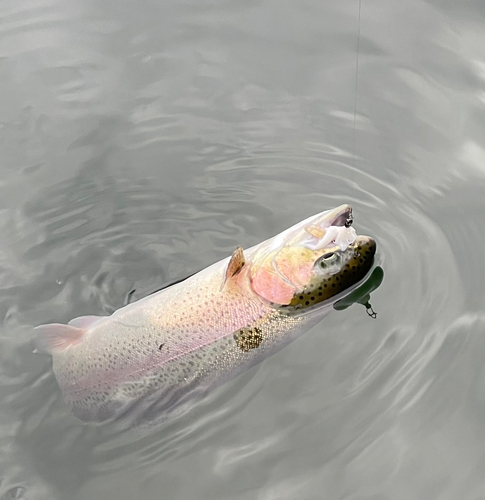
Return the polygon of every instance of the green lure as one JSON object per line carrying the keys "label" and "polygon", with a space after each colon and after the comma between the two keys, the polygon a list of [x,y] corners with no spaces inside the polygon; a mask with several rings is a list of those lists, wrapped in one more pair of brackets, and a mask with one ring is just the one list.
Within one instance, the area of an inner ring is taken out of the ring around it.
{"label": "green lure", "polygon": [[359,287],[347,296],[336,302],[333,306],[335,310],[344,310],[353,304],[358,303],[364,305],[366,308],[368,315],[374,319],[377,317],[377,313],[373,311],[372,307],[369,302],[370,300],[370,294],[380,286],[384,277],[383,269],[378,265],[373,271],[369,278]]}

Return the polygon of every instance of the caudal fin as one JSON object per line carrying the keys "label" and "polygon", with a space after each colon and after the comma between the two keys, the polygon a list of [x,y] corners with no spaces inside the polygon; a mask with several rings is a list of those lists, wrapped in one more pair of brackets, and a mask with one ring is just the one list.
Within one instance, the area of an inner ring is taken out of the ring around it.
{"label": "caudal fin", "polygon": [[59,352],[79,342],[86,330],[69,325],[52,323],[52,324],[41,325],[34,328],[37,335],[36,342],[37,348],[42,351],[52,354],[55,352]]}

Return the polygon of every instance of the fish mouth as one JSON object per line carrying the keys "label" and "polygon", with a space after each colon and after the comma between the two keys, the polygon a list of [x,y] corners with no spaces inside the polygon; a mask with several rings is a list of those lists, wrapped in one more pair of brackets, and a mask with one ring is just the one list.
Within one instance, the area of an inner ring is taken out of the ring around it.
{"label": "fish mouth", "polygon": [[344,204],[334,209],[329,215],[330,226],[343,226],[347,227],[347,228],[351,226],[353,222],[352,208],[349,204]]}
{"label": "fish mouth", "polygon": [[375,255],[377,247],[376,242],[372,237],[367,236],[363,235],[359,235],[356,239],[354,245],[358,250],[362,248],[367,255],[368,259],[373,259]]}

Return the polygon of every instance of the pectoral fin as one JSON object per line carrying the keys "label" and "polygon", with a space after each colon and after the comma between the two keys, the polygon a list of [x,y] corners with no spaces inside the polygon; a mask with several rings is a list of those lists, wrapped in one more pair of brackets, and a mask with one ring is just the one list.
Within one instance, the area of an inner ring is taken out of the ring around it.
{"label": "pectoral fin", "polygon": [[243,249],[242,247],[238,247],[233,253],[226,269],[223,284],[221,288],[222,291],[228,279],[229,279],[236,275],[242,269],[245,264],[245,259]]}

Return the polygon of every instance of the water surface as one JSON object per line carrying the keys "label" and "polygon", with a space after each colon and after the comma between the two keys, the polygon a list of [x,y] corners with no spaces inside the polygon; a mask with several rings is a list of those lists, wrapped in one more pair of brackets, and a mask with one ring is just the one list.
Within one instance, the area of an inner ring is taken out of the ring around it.
{"label": "water surface", "polygon": [[[3,321],[0,340],[0,500],[212,499],[476,500],[485,498],[485,326],[483,276],[485,157],[485,3],[478,1],[371,0],[247,2],[183,1],[4,0],[0,5],[0,137],[2,154],[0,192],[0,310]],[[51,321],[65,322],[83,314],[107,314],[125,304],[132,289],[136,299],[229,255],[237,245],[248,247],[313,214],[343,203],[353,204],[356,230],[376,237],[386,278],[371,300],[379,318],[373,322],[359,305],[335,313],[279,354],[210,395],[190,416],[144,436],[85,426],[71,415],[62,401],[47,356],[32,354],[32,326]]]}

